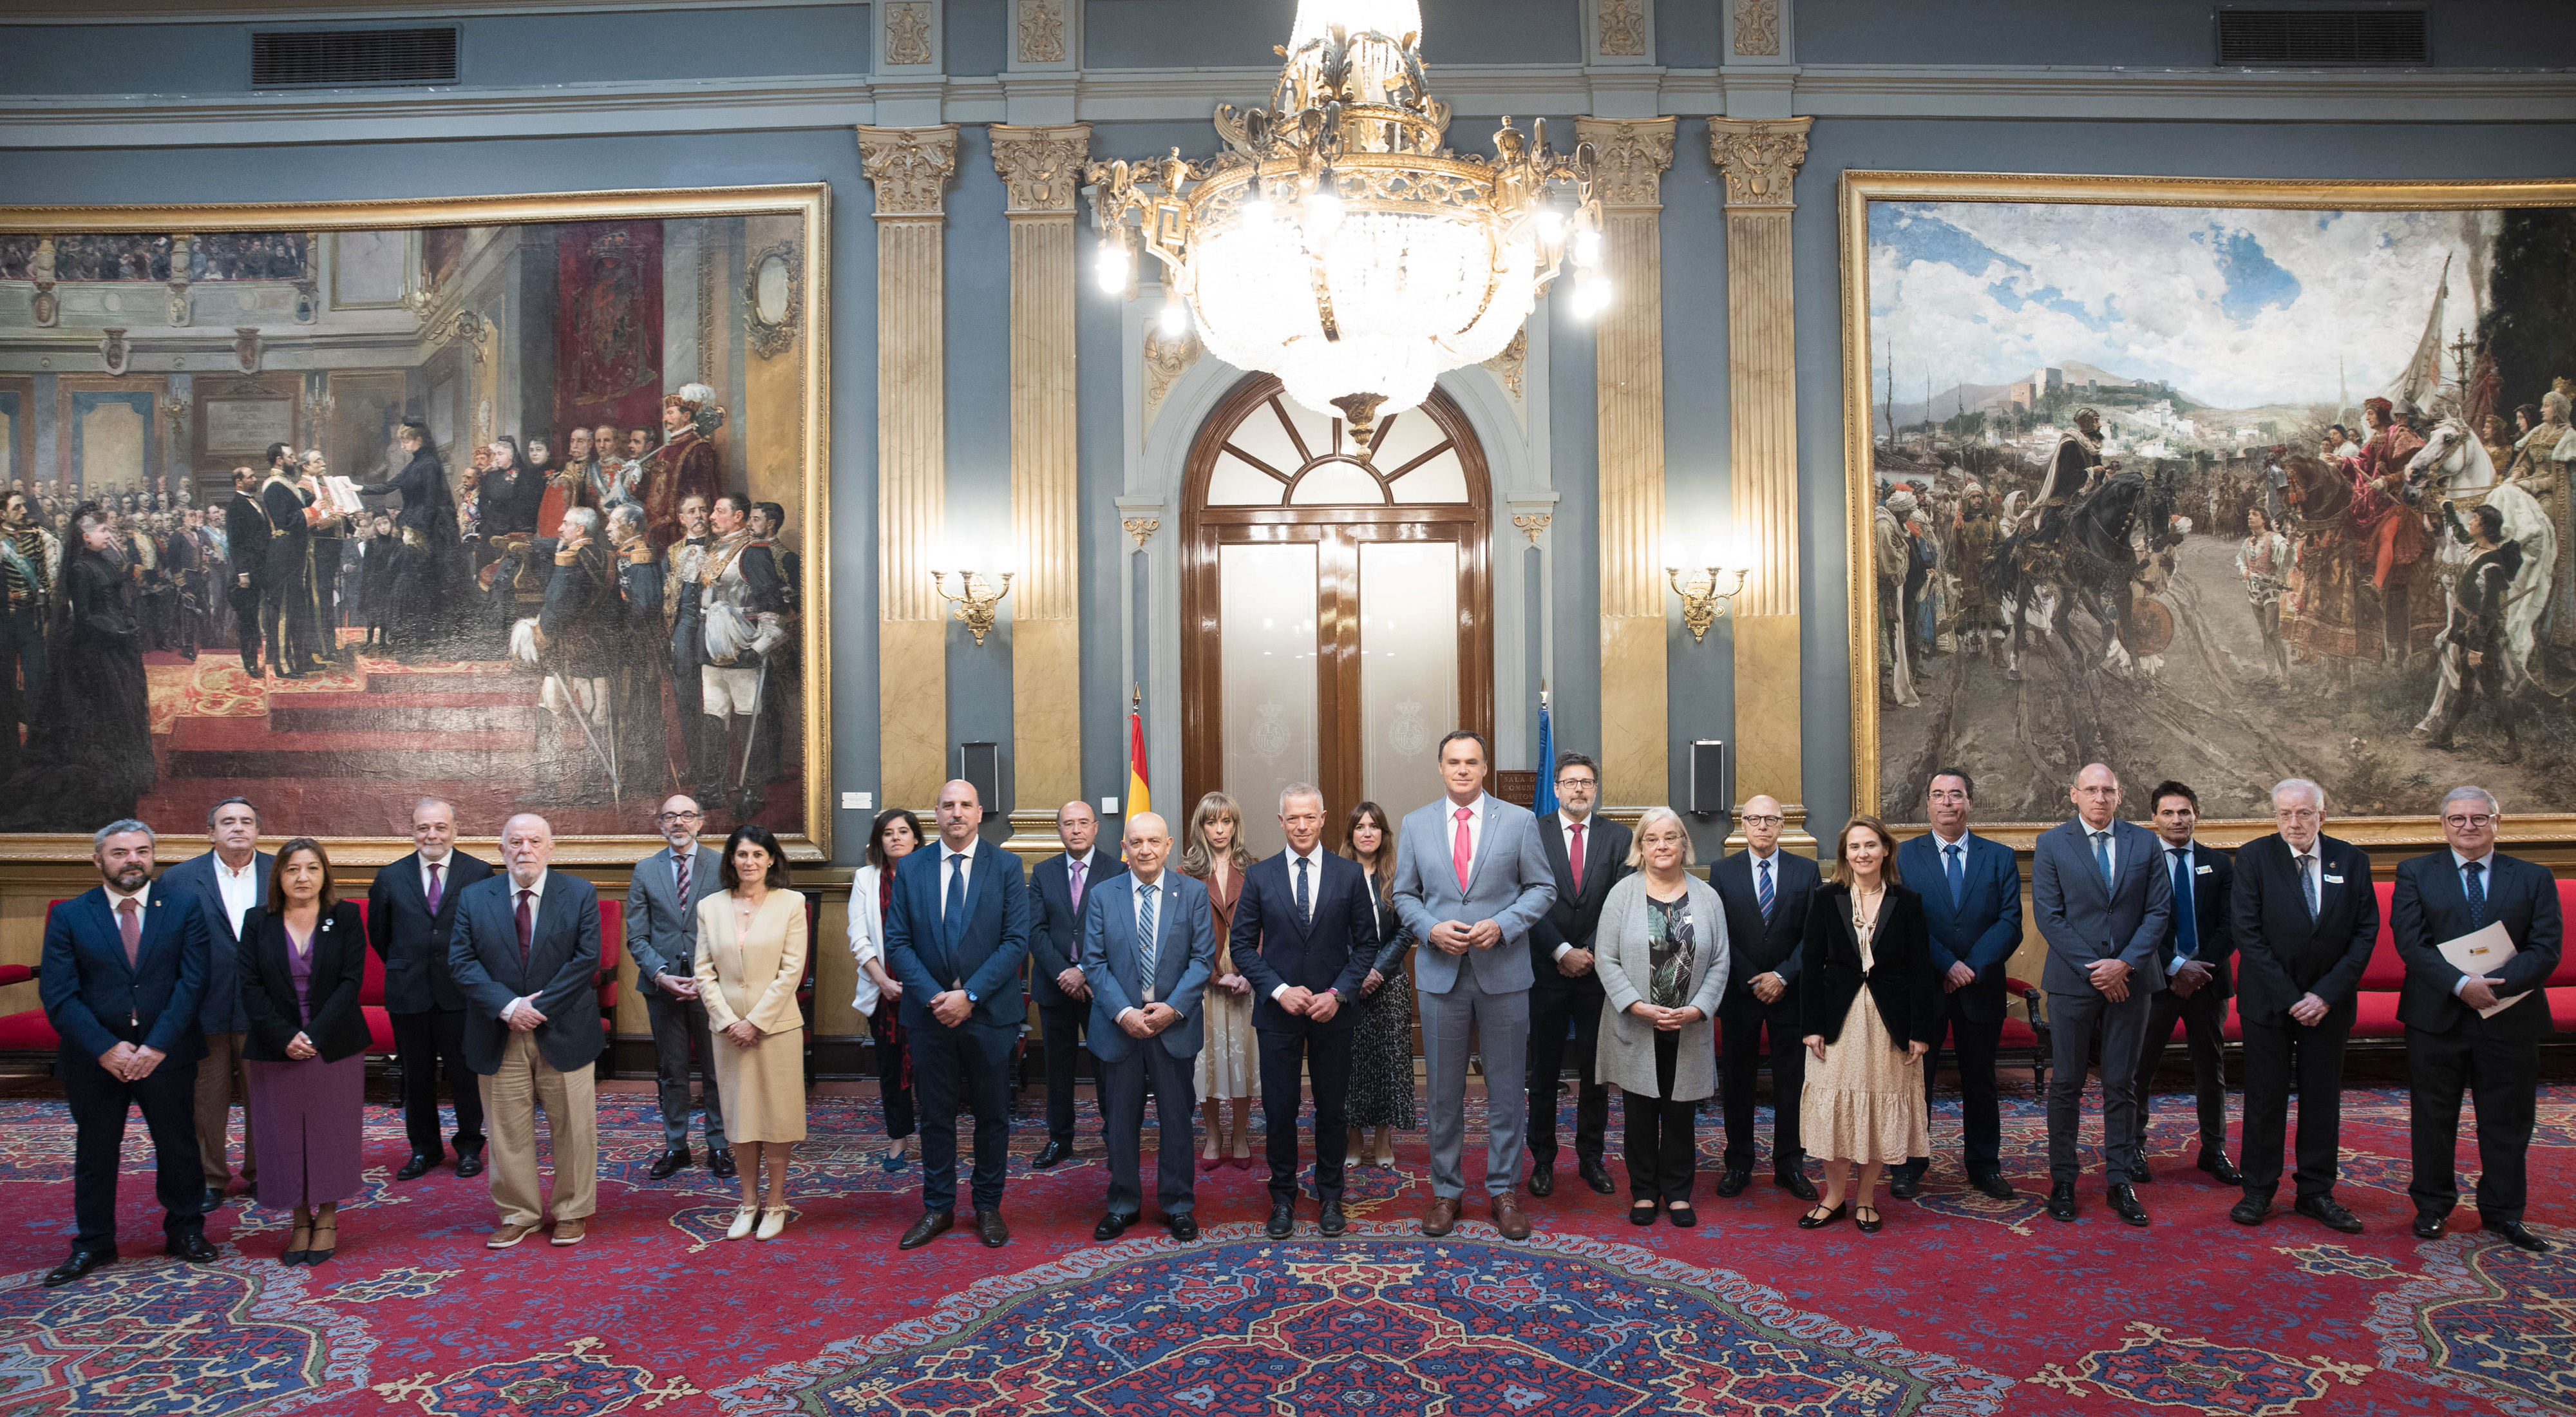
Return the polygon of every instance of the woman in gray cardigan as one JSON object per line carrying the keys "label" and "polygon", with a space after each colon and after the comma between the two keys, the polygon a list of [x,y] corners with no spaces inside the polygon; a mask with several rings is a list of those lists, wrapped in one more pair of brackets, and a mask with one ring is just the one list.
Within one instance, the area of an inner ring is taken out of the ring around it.
{"label": "woman in gray cardigan", "polygon": [[1625,1153],[1632,1195],[1631,1223],[1651,1226],[1660,1207],[1675,1226],[1695,1225],[1691,1196],[1695,1166],[1695,1103],[1715,1092],[1714,1015],[1725,988],[1729,959],[1724,913],[1714,887],[1689,873],[1693,852],[1688,832],[1671,808],[1650,808],[1638,822],[1628,864],[1637,871],[1612,888],[1604,903],[1595,946],[1595,966],[1606,994],[1595,1075],[1624,1091]]}

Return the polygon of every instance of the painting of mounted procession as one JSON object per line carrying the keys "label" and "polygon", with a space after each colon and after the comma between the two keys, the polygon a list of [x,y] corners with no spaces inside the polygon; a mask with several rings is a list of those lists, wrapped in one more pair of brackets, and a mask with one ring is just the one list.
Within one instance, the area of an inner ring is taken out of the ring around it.
{"label": "painting of mounted procession", "polygon": [[1956,764],[1975,775],[1981,813],[1995,822],[2053,823],[2078,768],[2103,760],[2138,788],[2169,777],[2190,783],[2212,819],[2267,819],[2271,784],[2294,775],[2322,781],[2338,819],[2383,819],[2374,832],[2427,837],[2441,784],[2485,783],[2534,831],[2576,830],[2576,427],[2576,184],[2351,184],[1849,173],[1843,181],[1847,467],[1852,544],[1855,794],[1861,809],[1918,819],[1932,772]]}

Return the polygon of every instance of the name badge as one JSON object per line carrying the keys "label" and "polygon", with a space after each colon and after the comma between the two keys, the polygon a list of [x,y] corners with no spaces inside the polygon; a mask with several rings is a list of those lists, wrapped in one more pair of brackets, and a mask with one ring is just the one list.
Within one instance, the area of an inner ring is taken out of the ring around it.
{"label": "name badge", "polygon": [[2344,877],[2336,875],[2324,875],[2323,882],[2330,884],[2340,884],[2344,883]]}
{"label": "name badge", "polygon": [[2214,874],[2214,867],[2204,864],[2196,866],[2196,874],[2203,875],[2207,875]]}

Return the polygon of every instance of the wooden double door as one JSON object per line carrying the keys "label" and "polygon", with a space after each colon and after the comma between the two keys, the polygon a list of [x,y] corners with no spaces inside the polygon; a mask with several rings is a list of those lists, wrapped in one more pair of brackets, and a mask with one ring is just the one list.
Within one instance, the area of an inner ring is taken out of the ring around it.
{"label": "wooden double door", "polygon": [[1491,735],[1493,719],[1489,480],[1482,452],[1460,410],[1438,391],[1420,408],[1382,419],[1363,457],[1340,420],[1309,412],[1285,397],[1276,378],[1257,374],[1238,385],[1199,431],[1188,464],[1182,522],[1184,782],[1188,803],[1169,815],[1178,837],[1201,794],[1222,789],[1242,807],[1246,844],[1259,855],[1280,849],[1277,796],[1291,782],[1313,782],[1326,796],[1326,842],[1339,845],[1347,812],[1361,800],[1377,801],[1392,822],[1440,792],[1434,749],[1444,733],[1463,726]]}

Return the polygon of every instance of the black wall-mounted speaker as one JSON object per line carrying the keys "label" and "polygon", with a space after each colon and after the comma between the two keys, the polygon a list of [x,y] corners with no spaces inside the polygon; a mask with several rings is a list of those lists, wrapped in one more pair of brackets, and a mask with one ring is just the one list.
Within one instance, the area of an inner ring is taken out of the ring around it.
{"label": "black wall-mounted speaker", "polygon": [[1002,811],[1001,783],[997,742],[970,742],[958,744],[956,777],[972,784],[977,790],[985,818],[989,819]]}
{"label": "black wall-mounted speaker", "polygon": [[1690,753],[1689,811],[1696,816],[1727,816],[1733,805],[1729,779],[1726,745],[1722,740],[1697,740],[1692,743]]}

